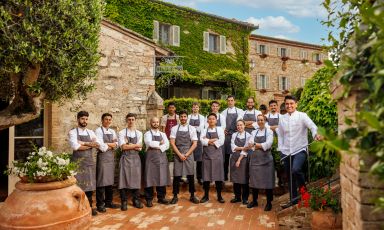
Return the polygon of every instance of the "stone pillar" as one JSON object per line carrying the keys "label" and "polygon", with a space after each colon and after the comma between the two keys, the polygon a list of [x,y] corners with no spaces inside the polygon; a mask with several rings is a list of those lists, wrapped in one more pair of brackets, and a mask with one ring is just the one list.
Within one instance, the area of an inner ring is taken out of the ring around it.
{"label": "stone pillar", "polygon": [[163,104],[163,100],[155,90],[153,90],[151,94],[150,92],[146,106],[147,112],[147,128],[151,127],[150,126],[150,119],[155,116],[157,116],[160,120],[163,113],[164,108]]}

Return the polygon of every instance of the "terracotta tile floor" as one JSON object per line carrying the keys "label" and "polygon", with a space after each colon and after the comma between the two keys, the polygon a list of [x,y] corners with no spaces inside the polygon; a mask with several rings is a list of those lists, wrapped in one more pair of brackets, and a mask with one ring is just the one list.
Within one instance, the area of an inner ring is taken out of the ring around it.
{"label": "terracotta tile floor", "polygon": [[[137,209],[131,206],[130,197],[128,211],[123,212],[119,209],[107,209],[107,213],[100,213],[93,218],[91,230],[108,229],[145,229],[158,230],[197,229],[201,230],[206,229],[234,229],[238,230],[253,229],[278,229],[278,223],[276,215],[274,211],[268,212],[263,211],[266,201],[264,196],[259,197],[259,208],[247,209],[246,206],[238,203],[232,205],[229,201],[233,198],[232,189],[229,182],[226,186],[227,190],[223,194],[226,203],[222,204],[217,202],[214,186],[211,186],[210,199],[209,203],[199,204],[192,204],[189,200],[189,193],[187,189],[187,185],[183,184],[179,198],[179,202],[175,205],[163,205],[159,204],[154,199],[154,206],[150,208]],[[202,187],[196,183],[197,195],[200,199],[203,194]],[[167,187],[167,198],[172,198],[171,187]],[[119,197],[115,191],[114,202],[120,203]]]}

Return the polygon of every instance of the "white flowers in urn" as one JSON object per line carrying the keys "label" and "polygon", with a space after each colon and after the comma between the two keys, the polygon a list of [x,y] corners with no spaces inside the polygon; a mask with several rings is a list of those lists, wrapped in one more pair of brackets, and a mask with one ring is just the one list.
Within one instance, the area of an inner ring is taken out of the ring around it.
{"label": "white flowers in urn", "polygon": [[36,183],[55,181],[64,180],[77,174],[78,163],[74,162],[70,162],[70,154],[63,152],[64,153],[55,154],[51,151],[44,147],[37,149],[37,147],[34,147],[34,151],[29,153],[29,154],[25,161],[12,161],[13,166],[8,168],[6,172],[8,174],[17,176],[21,178],[22,182],[38,182]]}

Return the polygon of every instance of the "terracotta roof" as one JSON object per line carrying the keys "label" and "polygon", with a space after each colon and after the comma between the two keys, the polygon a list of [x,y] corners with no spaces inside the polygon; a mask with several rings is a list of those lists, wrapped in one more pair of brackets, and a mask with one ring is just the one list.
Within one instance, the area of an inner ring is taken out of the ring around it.
{"label": "terracotta roof", "polygon": [[262,40],[268,42],[278,43],[283,44],[297,46],[306,47],[315,49],[320,50],[324,49],[324,46],[309,43],[299,42],[301,41],[296,41],[285,39],[277,38],[261,35],[251,34],[250,36],[250,40]]}

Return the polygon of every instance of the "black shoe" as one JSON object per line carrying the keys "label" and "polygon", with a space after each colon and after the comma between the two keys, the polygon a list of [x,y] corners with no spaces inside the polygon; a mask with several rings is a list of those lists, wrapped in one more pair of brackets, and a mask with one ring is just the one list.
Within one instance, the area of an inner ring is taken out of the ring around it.
{"label": "black shoe", "polygon": [[105,207],[103,206],[99,206],[98,208],[97,206],[97,211],[101,213],[105,213],[106,211]]}
{"label": "black shoe", "polygon": [[147,200],[146,202],[146,206],[149,207],[153,207],[153,205],[152,200]]}
{"label": "black shoe", "polygon": [[111,203],[106,203],[105,206],[106,208],[117,209],[121,207],[119,204]]}
{"label": "black shoe", "polygon": [[264,211],[271,211],[272,209],[272,204],[271,203],[267,203],[264,209]]}
{"label": "black shoe", "polygon": [[221,197],[217,197],[219,198],[217,199],[219,203],[225,203],[225,200],[220,196]]}
{"label": "black shoe", "polygon": [[176,204],[178,201],[178,197],[174,196],[171,201],[170,204]]}
{"label": "black shoe", "polygon": [[204,196],[200,201],[200,203],[205,203],[209,201],[209,197],[208,196]]}
{"label": "black shoe", "polygon": [[242,203],[243,205],[247,205],[248,204],[248,200],[243,200]]}
{"label": "black shoe", "polygon": [[253,201],[249,203],[248,202],[247,208],[259,207],[258,206],[258,202],[257,201]]}
{"label": "black shoe", "polygon": [[200,185],[204,184],[203,183],[202,179],[197,179],[198,184]]}
{"label": "black shoe", "polygon": [[92,215],[92,216],[96,216],[98,214],[96,208],[92,208],[92,213],[91,211]]}
{"label": "black shoe", "polygon": [[241,199],[234,197],[236,198],[234,198],[229,202],[234,203],[241,202]]}
{"label": "black shoe", "polygon": [[128,207],[127,206],[127,201],[122,201],[121,204],[121,211],[127,211]]}
{"label": "black shoe", "polygon": [[139,199],[134,199],[133,201],[133,205],[135,208],[142,209],[143,207],[143,205]]}
{"label": "black shoe", "polygon": [[200,202],[196,196],[191,196],[190,199],[191,202],[195,204],[201,203]]}
{"label": "black shoe", "polygon": [[158,203],[166,205],[170,204],[169,203],[169,201],[168,200],[164,198],[160,198],[159,200],[158,198]]}

